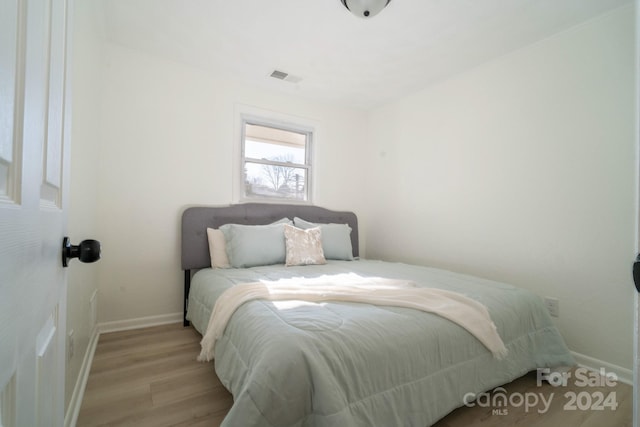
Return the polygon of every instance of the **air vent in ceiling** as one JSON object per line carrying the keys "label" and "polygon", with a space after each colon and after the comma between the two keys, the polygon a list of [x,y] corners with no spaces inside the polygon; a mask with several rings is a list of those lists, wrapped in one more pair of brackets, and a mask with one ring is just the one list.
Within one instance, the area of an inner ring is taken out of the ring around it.
{"label": "air vent in ceiling", "polygon": [[298,83],[303,79],[300,77],[291,75],[285,72],[278,70],[274,70],[270,75],[270,77],[292,83]]}
{"label": "air vent in ceiling", "polygon": [[274,70],[270,75],[271,77],[276,78],[282,80],[284,80],[288,77],[288,73],[277,70]]}

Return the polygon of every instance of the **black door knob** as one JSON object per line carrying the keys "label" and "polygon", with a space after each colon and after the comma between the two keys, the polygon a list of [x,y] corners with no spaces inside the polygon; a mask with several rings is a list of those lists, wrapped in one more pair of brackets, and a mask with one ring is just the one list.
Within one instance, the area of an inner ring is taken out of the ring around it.
{"label": "black door knob", "polygon": [[71,245],[69,237],[64,237],[62,248],[62,266],[67,268],[69,259],[77,258],[84,263],[92,263],[99,260],[101,255],[101,246],[99,241],[90,239],[84,240],[78,245]]}
{"label": "black door knob", "polygon": [[636,288],[639,293],[640,291],[640,255],[639,253],[633,265],[633,277]]}

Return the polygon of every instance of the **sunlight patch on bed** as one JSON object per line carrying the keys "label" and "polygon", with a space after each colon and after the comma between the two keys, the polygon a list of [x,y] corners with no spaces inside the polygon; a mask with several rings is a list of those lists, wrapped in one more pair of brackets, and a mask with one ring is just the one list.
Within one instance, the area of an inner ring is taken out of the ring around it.
{"label": "sunlight patch on bed", "polygon": [[289,310],[307,306],[321,306],[325,303],[319,303],[321,304],[316,303],[303,301],[299,300],[286,300],[282,301],[273,301],[274,307],[278,310]]}
{"label": "sunlight patch on bed", "polygon": [[416,284],[412,281],[379,277],[367,277],[352,273],[342,273],[338,274],[323,275],[311,278],[299,277],[295,277],[276,280],[260,280],[261,283],[268,287],[283,286],[307,286],[311,287],[318,286],[345,286],[353,288],[368,289],[393,289],[411,287],[416,287]]}

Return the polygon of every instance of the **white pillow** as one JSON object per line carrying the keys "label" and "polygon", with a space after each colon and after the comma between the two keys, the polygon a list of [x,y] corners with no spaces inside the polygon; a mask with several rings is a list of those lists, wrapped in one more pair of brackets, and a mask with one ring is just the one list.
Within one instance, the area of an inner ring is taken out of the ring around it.
{"label": "white pillow", "polygon": [[327,264],[323,252],[320,226],[311,229],[303,230],[290,225],[284,224],[284,230],[286,249],[286,266]]}
{"label": "white pillow", "polygon": [[207,234],[212,268],[230,268],[230,265],[226,251],[226,244],[224,235],[220,229],[207,228]]}

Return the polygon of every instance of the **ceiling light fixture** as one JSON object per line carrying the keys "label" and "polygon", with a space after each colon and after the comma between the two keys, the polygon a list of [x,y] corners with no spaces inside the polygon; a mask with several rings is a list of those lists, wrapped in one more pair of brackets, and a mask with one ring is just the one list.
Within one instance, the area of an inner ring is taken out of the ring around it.
{"label": "ceiling light fixture", "polygon": [[362,18],[370,18],[376,15],[389,4],[391,0],[341,0],[342,4],[350,11],[355,15]]}

